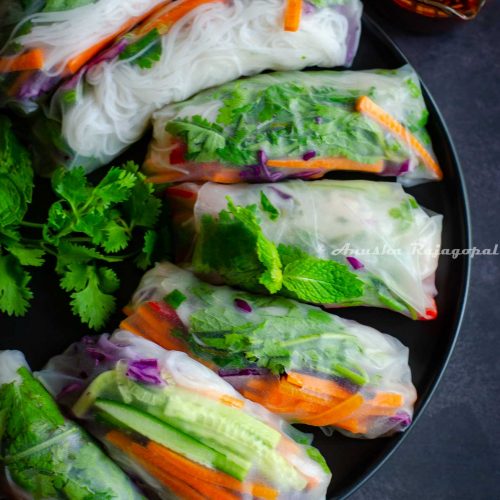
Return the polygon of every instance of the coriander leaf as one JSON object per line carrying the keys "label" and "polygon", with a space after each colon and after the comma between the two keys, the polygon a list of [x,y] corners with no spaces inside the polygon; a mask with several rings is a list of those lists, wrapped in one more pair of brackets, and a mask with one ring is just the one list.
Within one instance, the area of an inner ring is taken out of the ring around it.
{"label": "coriander leaf", "polygon": [[292,260],[289,256],[296,250],[280,244],[278,250],[288,262],[285,266],[283,272],[283,286],[291,296],[300,300],[320,304],[329,304],[347,302],[362,295],[364,286],[362,281],[344,265],[333,261],[320,259],[309,255],[304,252],[300,258]]}
{"label": "coriander leaf", "polygon": [[90,187],[86,176],[85,171],[82,167],[79,167],[71,170],[67,170],[63,168],[59,168],[53,173],[52,180],[52,188],[60,197],[68,201],[70,205],[74,208],[81,204],[88,202],[90,198],[92,188]]}
{"label": "coriander leaf", "polygon": [[93,190],[92,197],[94,204],[97,200],[102,207],[106,207],[110,204],[126,201],[131,195],[131,191],[136,183],[136,177],[137,179],[136,173],[120,167],[111,167],[106,175]]}
{"label": "coriander leaf", "polygon": [[150,69],[154,64],[160,60],[162,52],[162,46],[160,32],[155,28],[138,40],[130,44],[123,50],[119,56],[119,60],[128,60],[132,65],[136,65],[143,69]]}
{"label": "coriander leaf", "polygon": [[38,267],[43,265],[44,261],[43,256],[44,258],[45,250],[38,248],[31,248],[23,245],[19,243],[12,242],[5,245],[5,249],[16,258],[22,266],[31,266]]}
{"label": "coriander leaf", "polygon": [[94,259],[107,261],[108,262],[112,262],[116,260],[107,256],[93,248],[88,247],[63,240],[59,243],[57,257],[56,272],[60,273],[64,272],[66,267],[72,264],[78,263],[83,264],[90,262]]}
{"label": "coriander leaf", "polygon": [[169,122],[166,127],[166,131],[173,135],[182,137],[188,148],[186,158],[190,160],[194,160],[202,162],[217,161],[217,150],[224,148],[226,144],[226,140],[223,134],[223,128],[218,125],[207,120],[199,115],[195,115],[190,118],[175,119]]}
{"label": "coriander leaf", "polygon": [[7,315],[22,316],[28,311],[29,303],[33,296],[32,291],[29,289],[28,284],[31,278],[27,271],[22,267],[17,259],[11,255],[0,255],[0,311],[9,314]]}
{"label": "coriander leaf", "polygon": [[276,220],[279,218],[280,214],[279,210],[273,205],[263,190],[262,192],[261,190],[260,197],[261,206],[264,212],[266,212],[271,220]]}
{"label": "coriander leaf", "polygon": [[[115,272],[108,268],[99,268],[90,265],[86,267],[85,273],[86,279],[84,288],[71,294],[72,299],[71,302],[73,313],[80,316],[81,320],[92,328],[96,330],[103,327],[108,317],[115,310],[115,299],[111,294],[119,287],[119,282]],[[64,285],[82,284],[77,280],[73,283],[69,279]]]}
{"label": "coriander leaf", "polygon": [[150,266],[152,262],[152,258],[156,243],[157,239],[157,234],[152,230],[148,230],[144,235],[144,243],[141,252],[137,257],[135,261],[138,268],[144,270]]}
{"label": "coriander leaf", "polygon": [[114,220],[109,220],[102,229],[104,239],[99,242],[107,253],[114,253],[120,251],[127,247],[131,236],[130,231],[125,227]]}
{"label": "coriander leaf", "polygon": [[67,266],[67,269],[63,275],[60,281],[60,285],[64,290],[68,292],[75,291],[80,291],[84,289],[87,283],[87,265],[80,263],[72,263]]}

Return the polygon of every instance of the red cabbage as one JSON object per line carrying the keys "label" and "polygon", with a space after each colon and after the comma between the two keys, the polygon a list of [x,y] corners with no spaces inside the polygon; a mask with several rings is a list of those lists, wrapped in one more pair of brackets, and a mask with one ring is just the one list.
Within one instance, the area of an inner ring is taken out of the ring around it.
{"label": "red cabbage", "polygon": [[307,161],[311,159],[316,157],[317,153],[315,151],[311,150],[310,150],[305,153],[304,153],[303,157],[302,157],[304,161]]}
{"label": "red cabbage", "polygon": [[252,312],[252,308],[250,304],[246,301],[242,299],[236,298],[234,301],[235,307],[246,313],[250,313]]}
{"label": "red cabbage", "polygon": [[126,376],[135,381],[151,385],[162,385],[164,382],[161,376],[158,361],[157,359],[139,359],[141,360],[130,361],[128,365],[128,369],[126,373]]}
{"label": "red cabbage", "polygon": [[357,270],[362,269],[365,267],[363,263],[361,261],[354,257],[350,256],[349,255],[346,259],[354,270]]}

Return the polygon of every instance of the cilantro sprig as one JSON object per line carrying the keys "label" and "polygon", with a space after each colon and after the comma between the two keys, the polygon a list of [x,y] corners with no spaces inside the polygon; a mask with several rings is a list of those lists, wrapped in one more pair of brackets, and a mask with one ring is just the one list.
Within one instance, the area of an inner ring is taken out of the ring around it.
{"label": "cilantro sprig", "polygon": [[68,171],[60,169],[52,177],[52,187],[57,199],[50,207],[44,223],[34,223],[25,219],[34,188],[30,156],[13,134],[10,122],[4,117],[0,117],[0,311],[9,315],[22,316],[28,311],[33,292],[29,286],[31,278],[30,268],[53,262],[62,289],[70,293],[70,304],[73,312],[92,328],[101,328],[116,306],[114,294],[121,284],[114,268],[115,263],[131,260],[141,269],[145,269],[151,264],[157,238],[154,228],[160,213],[161,202],[155,195],[153,186],[145,182],[136,164],[130,162],[120,167],[112,167],[97,185],[92,185],[81,168]]}

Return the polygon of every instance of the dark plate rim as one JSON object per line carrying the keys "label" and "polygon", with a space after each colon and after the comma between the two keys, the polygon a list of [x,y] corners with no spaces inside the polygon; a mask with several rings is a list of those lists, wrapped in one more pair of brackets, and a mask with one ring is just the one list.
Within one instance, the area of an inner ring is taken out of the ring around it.
{"label": "dark plate rim", "polygon": [[[459,307],[452,331],[452,339],[446,350],[443,362],[425,398],[414,415],[412,424],[405,432],[396,437],[394,443],[374,465],[368,468],[366,472],[346,490],[334,498],[341,500],[346,499],[359,489],[378,472],[381,467],[390,459],[415,426],[436,392],[446,370],[458,340],[466,307],[470,283],[471,261],[471,255],[466,255],[463,262],[464,268],[462,279],[462,287],[459,300]],[[457,186],[459,197],[459,210],[462,220],[462,225],[465,248],[470,248],[472,240],[470,210],[468,196],[463,173],[457,151],[443,117],[436,103],[424,82],[420,80],[426,105],[430,112],[435,118],[436,122],[443,133],[443,138],[450,154],[450,159],[458,180]],[[363,29],[369,32],[398,58],[401,65],[411,63],[399,47],[370,15],[363,12]]]}

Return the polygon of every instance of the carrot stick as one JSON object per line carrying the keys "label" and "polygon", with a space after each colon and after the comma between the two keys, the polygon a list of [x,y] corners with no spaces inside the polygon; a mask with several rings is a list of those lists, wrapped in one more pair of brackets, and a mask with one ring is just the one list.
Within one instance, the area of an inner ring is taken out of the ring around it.
{"label": "carrot stick", "polygon": [[362,96],[357,99],[355,107],[357,111],[366,115],[386,128],[403,140],[408,142],[411,147],[422,160],[427,167],[435,173],[438,179],[442,179],[443,173],[438,164],[422,144],[407,128],[379,106],[367,96]]}
{"label": "carrot stick", "polygon": [[191,487],[180,480],[175,478],[167,471],[162,467],[156,467],[149,459],[147,449],[139,445],[133,441],[126,435],[118,431],[113,430],[106,434],[105,439],[114,446],[119,449],[127,455],[134,458],[149,473],[178,495],[189,500],[204,500],[204,497]]}
{"label": "carrot stick", "polygon": [[39,70],[43,68],[45,58],[42,49],[32,49],[19,55],[0,57],[0,73],[5,73],[30,70]]}
{"label": "carrot stick", "polygon": [[130,30],[133,26],[152,15],[155,11],[159,10],[158,5],[139,16],[132,17],[123,24],[113,33],[102,39],[73,58],[67,63],[66,67],[71,74],[76,73],[85,63],[102,50],[116,38]]}
{"label": "carrot stick", "polygon": [[295,32],[299,30],[302,11],[302,0],[287,0],[285,11],[284,26],[285,31]]}
{"label": "carrot stick", "polygon": [[[294,397],[300,400],[305,403],[310,403],[321,406],[326,406],[328,407],[340,401],[339,399],[328,396],[324,396],[320,394],[316,393],[310,393],[303,389],[297,387],[283,379],[280,383],[279,387],[279,391],[283,394],[289,395]],[[306,404],[303,405],[307,407]]]}
{"label": "carrot stick", "polygon": [[320,392],[336,398],[345,399],[351,396],[352,394],[333,380],[324,379],[310,375],[301,373],[289,372],[286,377],[288,382],[292,383],[308,390],[315,392]]}
{"label": "carrot stick", "polygon": [[171,171],[166,173],[157,175],[150,176],[145,179],[145,182],[156,184],[160,184],[174,182],[180,180],[184,174],[181,172],[175,172]]}
{"label": "carrot stick", "polygon": [[393,393],[381,393],[376,394],[374,398],[365,401],[366,405],[374,406],[394,408],[398,408],[403,405],[404,399],[401,394]]}
{"label": "carrot stick", "polygon": [[368,431],[368,427],[366,423],[357,419],[347,419],[336,424],[337,427],[344,429],[356,434],[364,434]]}
{"label": "carrot stick", "polygon": [[329,157],[323,158],[316,158],[308,160],[288,159],[271,159],[266,162],[269,167],[282,168],[297,168],[309,170],[310,169],[322,169],[330,171],[339,170],[368,172],[377,173],[381,173],[384,167],[384,163],[382,160],[373,164],[363,163],[345,158]]}
{"label": "carrot stick", "polygon": [[128,330],[137,335],[152,341],[164,348],[168,350],[175,350],[183,352],[189,352],[188,348],[182,340],[177,338],[172,335],[172,331],[175,326],[166,318],[152,310],[149,304],[143,304],[130,316],[124,319],[120,324],[120,328]]}
{"label": "carrot stick", "polygon": [[210,177],[210,181],[223,184],[232,184],[241,182],[240,171],[234,168],[224,168],[218,170],[208,177]]}
{"label": "carrot stick", "polygon": [[[106,436],[106,440],[127,453],[131,452],[140,459],[145,460],[156,468],[169,474],[175,474],[178,478],[183,479],[197,489],[199,484],[213,485],[239,492],[250,491],[254,496],[271,500],[277,497],[277,491],[262,484],[256,483],[244,484],[236,479],[222,472],[211,469],[196,463],[152,441],[144,447],[132,441],[129,437],[118,431],[111,431]],[[206,495],[207,489],[202,486],[203,491]],[[223,498],[218,496],[212,496],[212,498]],[[216,493],[225,492],[220,490]]]}
{"label": "carrot stick", "polygon": [[318,426],[333,425],[347,418],[363,404],[364,399],[360,394],[356,394],[323,413],[308,419],[304,419],[304,423]]}
{"label": "carrot stick", "polygon": [[160,34],[166,34],[172,25],[190,12],[201,5],[209,3],[219,3],[225,0],[186,0],[184,1],[178,1],[160,10],[146,22],[136,30],[133,32],[138,36],[142,36],[148,33],[153,29],[157,29]]}

